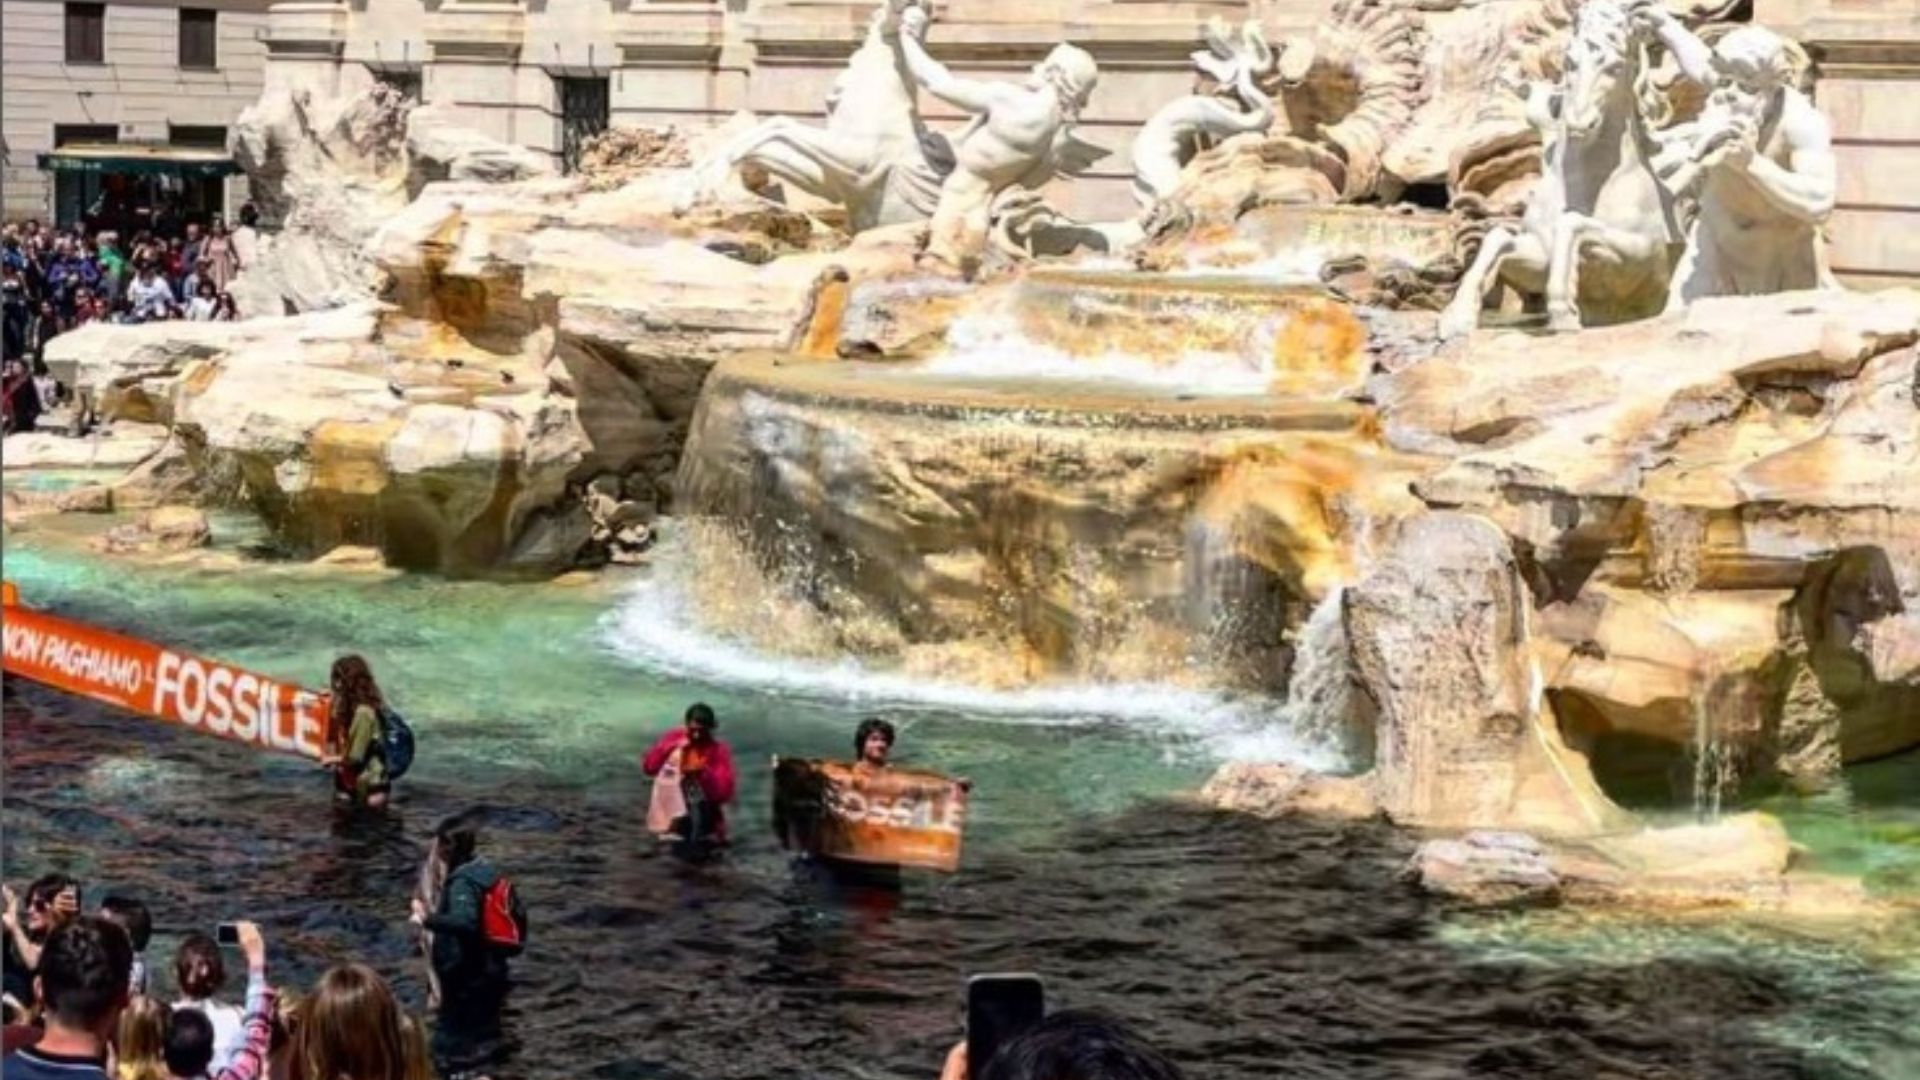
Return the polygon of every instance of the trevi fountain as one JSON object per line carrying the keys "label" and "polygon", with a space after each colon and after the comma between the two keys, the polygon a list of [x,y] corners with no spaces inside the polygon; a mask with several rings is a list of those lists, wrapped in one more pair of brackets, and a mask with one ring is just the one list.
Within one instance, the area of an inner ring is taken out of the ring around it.
{"label": "trevi fountain", "polygon": [[[406,887],[431,819],[474,800],[493,807],[499,855],[541,898],[547,959],[529,962],[514,1033],[463,1063],[504,1076],[934,1076],[967,972],[1042,969],[1056,994],[1134,1017],[1197,1076],[1920,1077],[1920,384],[1920,292],[1842,288],[1825,253],[1840,171],[1805,49],[1730,3],[1710,10],[1649,0],[1342,0],[1305,32],[1215,20],[1197,30],[1192,89],[1151,114],[1128,150],[1135,206],[1105,218],[1067,212],[1059,195],[1108,153],[1076,131],[1103,74],[1091,53],[1064,41],[1015,81],[938,59],[939,5],[879,3],[818,117],[741,115],[712,129],[615,130],[575,174],[381,88],[350,97],[271,91],[241,119],[231,146],[278,227],[235,288],[248,320],[82,328],[49,349],[99,403],[106,434],[6,441],[6,572],[26,601],[317,685],[335,652],[366,652],[422,733],[422,763],[395,825],[325,824],[309,772],[28,689],[8,701],[8,875],[80,850],[91,875],[153,890],[179,922],[231,917],[198,869],[228,829],[249,833],[248,903],[284,928],[300,971],[352,950],[400,961]],[[749,776],[733,865],[701,879],[631,853],[642,798],[633,757],[695,697],[715,702],[741,754],[839,754],[858,716],[895,717],[912,758],[978,785],[965,870],[915,887],[877,924],[795,892],[758,816],[768,782]]]}

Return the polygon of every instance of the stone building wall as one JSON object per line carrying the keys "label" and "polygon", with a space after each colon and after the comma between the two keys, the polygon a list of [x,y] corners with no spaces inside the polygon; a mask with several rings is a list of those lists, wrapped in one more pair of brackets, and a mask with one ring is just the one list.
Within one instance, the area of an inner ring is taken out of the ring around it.
{"label": "stone building wall", "polygon": [[1839,177],[1839,204],[1830,229],[1833,267],[1842,279],[1856,286],[1897,285],[1920,288],[1920,0],[1757,0],[1757,20],[1805,44],[1817,67],[1816,101],[1833,122]]}
{"label": "stone building wall", "polygon": [[[38,169],[37,156],[55,148],[56,127],[113,128],[115,142],[166,144],[177,127],[227,128],[263,89],[268,0],[114,0],[105,5],[104,63],[67,63],[65,4],[56,0],[5,0],[0,5],[0,130],[4,135],[4,209],[7,219],[51,216],[54,178]],[[179,66],[179,13],[182,7],[214,10],[217,39],[216,66],[210,70]],[[238,179],[229,183],[228,204],[236,206],[246,183]]]}

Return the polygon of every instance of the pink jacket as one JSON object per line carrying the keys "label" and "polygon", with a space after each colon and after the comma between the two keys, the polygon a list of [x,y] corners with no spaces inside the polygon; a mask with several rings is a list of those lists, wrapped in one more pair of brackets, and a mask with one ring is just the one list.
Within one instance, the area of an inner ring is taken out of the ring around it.
{"label": "pink jacket", "polygon": [[[726,835],[724,804],[732,802],[736,793],[736,776],[730,749],[725,742],[714,739],[709,750],[709,764],[697,775],[700,786],[708,801],[715,806],[715,831],[723,840]],[[674,752],[688,740],[685,727],[676,727],[659,738],[642,759],[643,772],[650,777],[658,776]]]}

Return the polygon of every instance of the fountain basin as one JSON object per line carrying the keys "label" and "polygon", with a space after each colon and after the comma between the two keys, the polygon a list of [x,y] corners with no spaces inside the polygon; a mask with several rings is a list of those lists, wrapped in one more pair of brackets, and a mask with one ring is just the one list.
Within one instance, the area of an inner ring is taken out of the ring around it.
{"label": "fountain basin", "polygon": [[[1115,381],[963,377],[908,362],[820,363],[763,353],[722,362],[708,380],[677,479],[679,506],[712,526],[702,542],[738,545],[746,560],[701,560],[727,569],[702,588],[733,592],[743,566],[809,615],[828,647],[1000,684],[1066,677],[1280,690],[1290,664],[1289,633],[1328,590],[1352,575],[1354,552],[1368,549],[1372,526],[1414,509],[1408,483],[1414,462],[1377,445],[1367,411],[1349,402],[1191,396]],[[749,605],[728,630],[752,637],[764,615]]]}

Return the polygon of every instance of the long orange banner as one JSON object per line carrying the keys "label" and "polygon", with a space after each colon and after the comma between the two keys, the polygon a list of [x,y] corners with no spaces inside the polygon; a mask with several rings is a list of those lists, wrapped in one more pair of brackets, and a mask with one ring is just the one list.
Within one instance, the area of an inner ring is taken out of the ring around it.
{"label": "long orange banner", "polygon": [[139,714],[177,723],[197,731],[267,749],[317,759],[322,756],[328,697],[228,665],[19,606],[15,588],[8,582],[4,588],[4,671]]}

